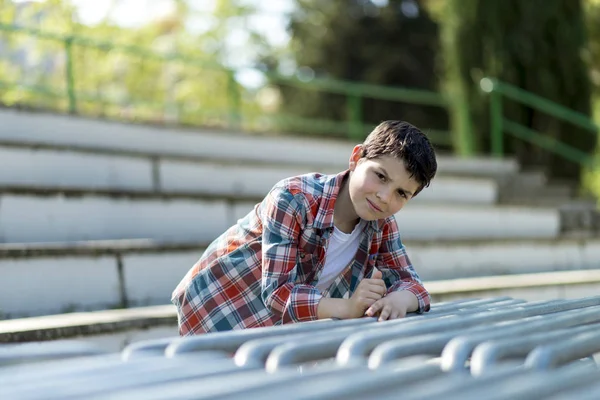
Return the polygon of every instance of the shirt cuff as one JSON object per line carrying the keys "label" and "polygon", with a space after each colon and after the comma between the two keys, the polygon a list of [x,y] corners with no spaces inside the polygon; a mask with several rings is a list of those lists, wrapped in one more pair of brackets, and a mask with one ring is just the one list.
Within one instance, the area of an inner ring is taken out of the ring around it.
{"label": "shirt cuff", "polygon": [[320,293],[315,287],[308,285],[296,285],[290,294],[283,317],[283,323],[296,322],[303,322],[318,320],[318,304],[323,296]]}
{"label": "shirt cuff", "polygon": [[414,294],[418,301],[418,309],[416,312],[420,314],[426,312],[430,310],[430,306],[431,300],[430,296],[426,289],[421,285],[415,282],[405,281],[399,281],[394,284],[388,291],[388,293],[400,291],[405,290],[410,292]]}

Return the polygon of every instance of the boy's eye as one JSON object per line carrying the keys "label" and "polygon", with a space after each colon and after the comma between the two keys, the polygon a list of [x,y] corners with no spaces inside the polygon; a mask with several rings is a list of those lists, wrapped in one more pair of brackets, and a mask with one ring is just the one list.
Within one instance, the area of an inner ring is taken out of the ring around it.
{"label": "boy's eye", "polygon": [[382,174],[378,172],[375,172],[376,175],[380,180],[385,181],[385,176]]}
{"label": "boy's eye", "polygon": [[401,190],[399,190],[398,193],[401,197],[406,198],[407,198],[407,196],[405,192]]}

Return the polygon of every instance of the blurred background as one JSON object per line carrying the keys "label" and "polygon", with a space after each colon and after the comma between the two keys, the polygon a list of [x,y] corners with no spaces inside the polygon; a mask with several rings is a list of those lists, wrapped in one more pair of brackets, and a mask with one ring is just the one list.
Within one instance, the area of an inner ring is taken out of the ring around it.
{"label": "blurred background", "polygon": [[[359,142],[383,119],[405,119],[425,131],[437,149],[440,168],[434,183],[397,216],[410,256],[437,301],[476,296],[507,295],[535,300],[596,293],[600,278],[598,124],[600,105],[600,0],[291,0],[267,1],[231,0],[0,0],[0,316],[6,319],[68,312],[167,305],[172,290],[211,240],[248,212],[280,178],[313,171],[332,173],[345,169],[352,145]],[[171,308],[167,318],[172,329],[174,321]]]}
{"label": "blurred background", "polygon": [[[268,4],[239,0],[75,0],[19,1],[1,0],[0,76],[2,104],[130,121],[263,132],[360,139],[379,121],[400,116],[426,130],[439,149],[465,156],[492,153],[490,95],[481,90],[480,81],[488,76],[593,118],[599,85],[600,2],[593,0],[530,2],[513,1],[375,0],[331,1],[283,0]],[[553,179],[579,180],[581,167],[592,165],[597,141],[591,129],[523,101],[509,96],[504,103],[504,115],[518,125],[500,138],[502,152],[516,156],[524,166],[542,168]],[[598,179],[586,169],[586,189],[597,194]]]}

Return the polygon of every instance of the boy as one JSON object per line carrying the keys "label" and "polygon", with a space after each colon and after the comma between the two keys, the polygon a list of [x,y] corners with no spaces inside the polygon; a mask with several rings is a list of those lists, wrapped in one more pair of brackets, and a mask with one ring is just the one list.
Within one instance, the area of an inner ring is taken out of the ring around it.
{"label": "boy", "polygon": [[252,211],[213,242],[175,290],[171,299],[177,308],[181,336],[218,331],[266,326],[328,318],[358,318],[364,316],[379,316],[379,320],[402,318],[408,312],[424,312],[429,310],[430,298],[413,268],[402,245],[394,216],[409,200],[430,184],[436,173],[437,165],[434,150],[425,135],[417,128],[403,121],[385,121],[376,127],[361,145],[355,146],[349,159],[349,169],[336,175],[308,174],[281,180]]}

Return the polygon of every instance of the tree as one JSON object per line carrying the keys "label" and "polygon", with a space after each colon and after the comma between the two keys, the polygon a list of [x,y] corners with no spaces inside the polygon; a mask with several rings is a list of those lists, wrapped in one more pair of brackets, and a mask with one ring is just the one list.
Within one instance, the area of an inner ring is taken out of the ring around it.
{"label": "tree", "polygon": [[[27,33],[0,31],[0,81],[6,85],[0,93],[0,103],[10,106],[16,105],[63,112],[69,110],[67,91],[67,74],[70,59],[73,79],[73,93],[79,114],[136,121],[225,127],[230,122],[231,86],[243,93],[243,89],[233,80],[233,76],[222,64],[220,48],[210,49],[207,43],[220,42],[223,34],[222,24],[199,34],[190,33],[185,27],[190,11],[186,1],[176,0],[174,12],[135,28],[122,27],[107,18],[92,27],[77,21],[75,10],[68,0],[50,0],[46,2],[13,3],[9,0],[0,0],[0,22],[7,25],[16,25],[39,30],[58,39],[36,37]],[[215,13],[221,15],[234,13],[228,1],[220,0]],[[65,38],[72,36],[71,59],[66,56]]]}
{"label": "tree", "polygon": [[[292,37],[289,56],[301,72],[320,77],[384,85],[437,91],[436,54],[438,47],[438,27],[423,6],[423,1],[411,0],[390,0],[386,2],[363,0],[330,0],[326,2],[315,0],[296,0],[296,6],[290,20],[289,29]],[[280,84],[283,112],[301,117],[322,118],[343,121],[347,118],[346,99],[343,95],[308,91]],[[447,113],[443,108],[371,99],[365,99],[362,108],[363,120],[374,125],[384,119],[405,119],[423,128],[446,129],[448,125]],[[268,65],[277,68],[278,60],[267,60]]]}
{"label": "tree", "polygon": [[[489,128],[489,109],[488,98],[481,93],[477,84],[480,78],[487,76],[493,77],[526,90],[586,115],[591,115],[591,86],[586,63],[582,57],[587,41],[581,0],[447,0],[444,15],[439,21],[443,26],[443,57],[446,68],[444,87],[455,101],[452,105],[452,120],[455,133],[468,132],[467,124],[474,128],[473,149],[462,149],[465,154],[471,151],[486,153],[490,151]],[[595,135],[545,113],[508,101],[504,101],[504,116],[527,127],[541,132],[588,154],[592,153],[596,143]],[[580,168],[577,163],[569,162],[557,155],[525,142],[505,135],[504,147],[526,167],[542,167],[551,178],[580,181]]]}

